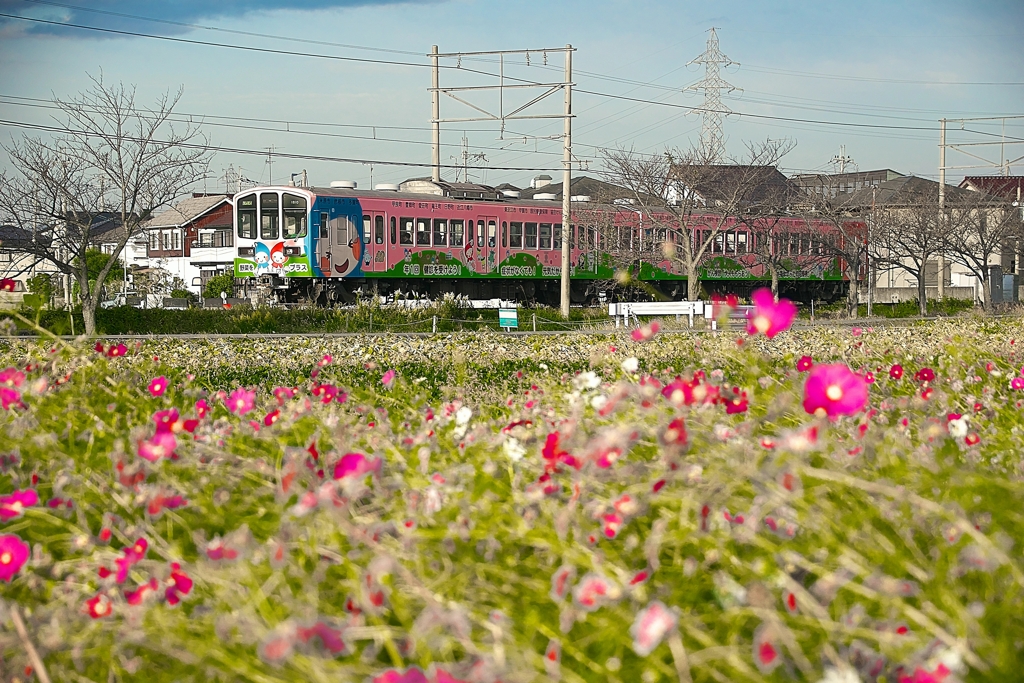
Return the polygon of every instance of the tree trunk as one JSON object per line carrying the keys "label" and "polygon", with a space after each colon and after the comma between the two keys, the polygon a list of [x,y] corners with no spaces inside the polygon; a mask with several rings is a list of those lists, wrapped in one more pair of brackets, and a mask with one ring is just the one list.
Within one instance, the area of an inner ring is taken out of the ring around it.
{"label": "tree trunk", "polygon": [[692,261],[687,264],[687,301],[694,301],[698,300],[700,292],[699,266],[696,261]]}
{"label": "tree trunk", "polygon": [[96,300],[91,298],[87,301],[83,301],[82,311],[85,328],[85,335],[89,337],[95,336],[96,332]]}
{"label": "tree trunk", "polygon": [[774,297],[778,300],[779,290],[779,283],[778,270],[774,263],[769,263],[768,267],[771,275],[771,290]]}
{"label": "tree trunk", "polygon": [[853,268],[847,267],[847,274],[849,284],[847,302],[847,314],[849,318],[854,319],[858,318],[859,294],[859,286],[857,280],[858,268]]}
{"label": "tree trunk", "polygon": [[922,262],[921,268],[918,272],[918,290],[919,312],[922,317],[927,315],[927,295],[925,283],[925,262]]}
{"label": "tree trunk", "polygon": [[980,294],[982,309],[986,311],[990,310],[990,298],[989,271],[986,263],[980,267],[980,282],[981,280]]}

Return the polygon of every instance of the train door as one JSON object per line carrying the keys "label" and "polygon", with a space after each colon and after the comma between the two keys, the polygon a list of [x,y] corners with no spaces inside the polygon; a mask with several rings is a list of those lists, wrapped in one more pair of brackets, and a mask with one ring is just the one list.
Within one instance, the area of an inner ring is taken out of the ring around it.
{"label": "train door", "polygon": [[476,231],[477,256],[476,263],[476,273],[490,273],[496,270],[498,221],[496,216],[483,216],[478,220]]}
{"label": "train door", "polygon": [[363,257],[363,270],[367,272],[383,272],[387,270],[386,218],[385,214],[381,212],[368,211],[362,215],[363,225],[363,239],[365,250]]}
{"label": "train door", "polygon": [[330,237],[331,233],[330,216],[328,212],[320,212],[316,230],[315,252],[316,264],[325,277],[332,277],[331,256],[331,241]]}
{"label": "train door", "polygon": [[321,222],[317,240],[316,252],[319,266],[324,275],[330,277],[339,277],[347,275],[358,269],[363,246],[356,226],[348,216],[343,215],[332,218],[326,213],[321,213]]}

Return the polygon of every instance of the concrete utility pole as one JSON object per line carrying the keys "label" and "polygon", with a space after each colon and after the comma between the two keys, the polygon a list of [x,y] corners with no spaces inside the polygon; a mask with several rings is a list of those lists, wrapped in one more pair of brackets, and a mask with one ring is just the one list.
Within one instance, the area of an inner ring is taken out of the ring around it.
{"label": "concrete utility pole", "polygon": [[683,90],[703,91],[705,96],[704,105],[700,110],[702,118],[701,144],[709,161],[719,162],[725,157],[725,146],[722,122],[723,116],[732,112],[721,103],[721,91],[731,92],[738,89],[720,77],[720,68],[739,64],[731,60],[720,51],[716,30],[713,26],[710,30],[705,52],[686,64],[703,64],[705,68],[705,79]]}
{"label": "concrete utility pole", "polygon": [[560,289],[560,300],[562,316],[568,320],[570,313],[570,276],[571,262],[570,253],[572,233],[571,223],[571,131],[572,113],[571,109],[572,57],[572,44],[566,46],[565,58],[564,91],[564,137],[563,160],[562,207],[562,233],[561,256]]}
{"label": "concrete utility pole", "polygon": [[431,50],[432,74],[432,179],[435,183],[440,181],[440,105],[439,76],[438,45],[433,45]]}
{"label": "concrete utility pole", "polygon": [[[945,179],[946,163],[945,159],[946,141],[946,119],[940,119],[940,149],[938,202],[939,206],[939,214],[938,219],[941,225],[945,220],[944,205],[945,207]],[[938,256],[937,267],[937,299],[943,299],[945,295],[945,287],[944,278],[945,260],[941,252]]]}
{"label": "concrete utility pole", "polygon": [[846,155],[846,149],[845,145],[841,145],[839,154],[833,157],[830,161],[833,165],[837,165],[840,174],[845,174],[846,165],[853,162],[853,158]]}

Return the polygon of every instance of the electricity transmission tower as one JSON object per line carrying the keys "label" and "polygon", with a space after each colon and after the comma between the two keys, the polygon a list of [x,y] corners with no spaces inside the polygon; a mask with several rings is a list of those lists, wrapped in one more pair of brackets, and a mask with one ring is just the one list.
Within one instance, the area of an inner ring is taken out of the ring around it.
{"label": "electricity transmission tower", "polygon": [[722,79],[719,68],[739,64],[731,60],[720,51],[716,30],[713,26],[709,31],[706,51],[686,64],[703,64],[705,68],[705,76],[703,80],[688,87],[683,90],[703,91],[705,96],[704,105],[699,110],[702,116],[701,145],[708,159],[714,162],[719,162],[725,157],[725,147],[722,120],[731,111],[721,103],[721,91],[731,92],[739,89]]}

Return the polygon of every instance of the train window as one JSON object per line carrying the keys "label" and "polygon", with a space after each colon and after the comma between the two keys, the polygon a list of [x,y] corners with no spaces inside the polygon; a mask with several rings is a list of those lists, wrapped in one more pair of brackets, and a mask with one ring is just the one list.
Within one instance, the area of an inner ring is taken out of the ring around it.
{"label": "train window", "polygon": [[748,234],[744,232],[738,232],[736,238],[737,236],[737,253],[748,253]]}
{"label": "train window", "polygon": [[789,238],[789,255],[797,255],[799,252],[799,235],[794,233],[790,233]]}
{"label": "train window", "polygon": [[504,249],[507,245],[508,225],[507,222],[502,222],[502,228],[501,245]]}
{"label": "train window", "polygon": [[305,197],[284,193],[283,198],[283,239],[298,239],[306,236],[307,230],[307,205]]}
{"label": "train window", "polygon": [[555,224],[553,227],[553,249],[557,250],[561,250],[562,246],[562,224]]}
{"label": "train window", "polygon": [[536,223],[527,222],[525,225],[525,238],[524,247],[527,249],[537,249],[537,240],[538,224]]}
{"label": "train window", "polygon": [[257,235],[256,226],[256,196],[252,195],[246,197],[240,198],[236,203],[238,237],[246,239],[255,239]]}
{"label": "train window", "polygon": [[335,245],[341,245],[350,244],[351,240],[358,238],[354,233],[354,226],[350,218],[344,216],[336,221],[336,236]]}
{"label": "train window", "polygon": [[430,226],[429,219],[419,218],[421,219],[416,219],[416,246],[430,246]]}
{"label": "train window", "polygon": [[384,216],[380,215],[374,216],[374,242],[379,245],[384,244],[385,238],[384,234],[385,232],[385,225]]}
{"label": "train window", "polygon": [[[474,246],[475,236],[475,222],[471,220],[467,222],[467,227],[466,242],[467,246]],[[481,244],[476,246],[482,246],[482,241]],[[481,230],[483,226],[481,222]]]}
{"label": "train window", "polygon": [[452,220],[450,223],[450,246],[455,247],[463,247],[465,243],[464,240],[464,220]]}
{"label": "train window", "polygon": [[279,236],[279,196],[275,193],[262,193],[260,196],[260,238],[263,240],[277,240]]}
{"label": "train window", "polygon": [[397,238],[397,219],[393,215],[390,219],[390,244],[395,246]]}
{"label": "train window", "polygon": [[413,245],[414,223],[414,218],[401,217],[400,221],[399,244],[402,245]]}
{"label": "train window", "polygon": [[[493,249],[496,245],[496,221],[488,221],[488,246]],[[503,247],[504,245],[504,236],[503,238]]]}
{"label": "train window", "polygon": [[320,212],[320,221],[317,233],[314,236],[319,238],[321,236],[326,239],[329,239],[329,213],[325,212]]}
{"label": "train window", "polygon": [[724,249],[724,235],[721,233],[717,233],[714,238],[714,242],[713,253],[723,253]]}
{"label": "train window", "polygon": [[726,253],[732,254],[736,254],[736,233],[731,231],[725,234],[726,240]]}
{"label": "train window", "polygon": [[510,231],[509,248],[523,248],[523,223],[519,222],[510,222]]}
{"label": "train window", "polygon": [[371,217],[368,215],[363,215],[363,224],[362,237],[364,244],[368,244],[370,242],[371,228]]}
{"label": "train window", "polygon": [[551,224],[541,223],[539,226],[539,249],[551,249],[551,236],[552,226]]}
{"label": "train window", "polygon": [[445,246],[447,242],[447,220],[443,219],[434,219],[433,226],[433,246]]}

